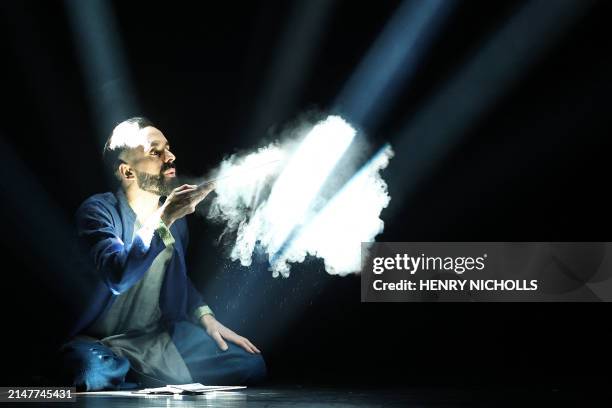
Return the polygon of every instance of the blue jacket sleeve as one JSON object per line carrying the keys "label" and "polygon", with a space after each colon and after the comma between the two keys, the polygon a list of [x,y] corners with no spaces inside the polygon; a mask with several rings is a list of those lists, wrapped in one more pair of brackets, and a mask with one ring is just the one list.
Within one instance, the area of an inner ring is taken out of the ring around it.
{"label": "blue jacket sleeve", "polygon": [[76,217],[78,236],[86,245],[98,271],[106,284],[115,295],[126,291],[141,279],[149,268],[156,257],[166,246],[158,229],[152,230],[149,225],[134,233],[132,243],[124,243],[118,234],[110,211],[100,202],[93,201],[84,203],[77,212]]}
{"label": "blue jacket sleeve", "polygon": [[194,286],[190,278],[187,278],[188,282],[187,286],[188,294],[188,303],[187,307],[190,314],[190,318],[197,324],[200,320],[203,315],[210,314],[214,316],[214,314],[210,307],[204,302],[202,297],[199,292]]}
{"label": "blue jacket sleeve", "polygon": [[192,282],[191,278],[187,277],[188,303],[187,301],[188,306],[188,310],[192,311],[196,308],[205,304],[201,295],[195,287]]}

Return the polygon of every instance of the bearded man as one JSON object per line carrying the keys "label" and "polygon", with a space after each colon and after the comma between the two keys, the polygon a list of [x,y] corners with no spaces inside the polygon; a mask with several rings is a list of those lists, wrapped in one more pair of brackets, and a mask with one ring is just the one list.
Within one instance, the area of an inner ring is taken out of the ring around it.
{"label": "bearded man", "polygon": [[215,187],[210,183],[200,186],[185,184],[178,186],[174,155],[164,134],[145,118],[136,117],[124,121],[115,127],[104,148],[104,160],[119,184],[117,191],[94,195],[83,202],[77,211],[76,220],[78,235],[93,262],[99,282],[87,309],[82,311],[74,339],[63,346],[61,352],[64,367],[72,385],[85,390],[115,389],[125,387],[126,383],[145,386],[198,382],[205,384],[239,385],[259,382],[265,377],[266,367],[259,350],[247,339],[237,334],[219,322],[187,276],[185,258],[188,236],[185,216],[194,212],[195,208]]}

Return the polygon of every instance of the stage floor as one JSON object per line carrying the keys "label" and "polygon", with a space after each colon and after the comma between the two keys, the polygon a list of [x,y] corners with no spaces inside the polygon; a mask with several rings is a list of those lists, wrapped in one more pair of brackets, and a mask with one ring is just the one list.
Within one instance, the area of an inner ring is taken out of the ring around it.
{"label": "stage floor", "polygon": [[[532,389],[520,388],[460,387],[455,388],[445,387],[379,389],[351,388],[289,387],[285,386],[269,388],[252,387],[245,390],[212,393],[207,395],[175,397],[169,396],[77,395],[77,402],[55,403],[49,405],[55,408],[66,407],[72,408],[81,407],[226,407],[388,407],[464,407],[479,406],[483,407],[518,406],[605,406],[611,402],[610,393],[603,391],[598,393],[574,390],[547,388]],[[31,403],[20,403],[21,408]],[[33,402],[31,406],[41,406]]]}

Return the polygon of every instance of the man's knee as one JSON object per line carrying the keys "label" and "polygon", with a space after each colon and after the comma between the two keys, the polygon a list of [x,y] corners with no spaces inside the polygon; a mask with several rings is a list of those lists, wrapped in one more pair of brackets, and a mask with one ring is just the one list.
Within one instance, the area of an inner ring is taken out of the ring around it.
{"label": "man's knee", "polygon": [[267,370],[265,362],[263,358],[260,354],[252,355],[248,353],[244,359],[244,370],[243,374],[245,379],[244,382],[246,384],[255,384],[264,381],[267,375]]}
{"label": "man's knee", "polygon": [[237,346],[230,344],[229,350],[220,354],[225,357],[221,360],[215,368],[204,373],[203,382],[212,385],[250,385],[259,383],[265,380],[267,373],[265,361],[260,354],[252,354]]}

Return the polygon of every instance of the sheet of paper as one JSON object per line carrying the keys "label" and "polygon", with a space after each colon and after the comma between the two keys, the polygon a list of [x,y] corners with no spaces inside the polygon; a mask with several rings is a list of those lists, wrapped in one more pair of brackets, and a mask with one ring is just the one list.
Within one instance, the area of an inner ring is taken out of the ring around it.
{"label": "sheet of paper", "polygon": [[239,389],[243,389],[247,386],[207,386],[200,383],[192,383],[188,384],[179,384],[167,385],[164,387],[150,388],[146,388],[142,390],[132,391],[137,394],[163,394],[167,393],[174,394],[184,394],[203,393],[215,391],[223,391]]}
{"label": "sheet of paper", "polygon": [[181,395],[185,396],[194,395],[202,395],[208,393],[219,391],[229,391],[248,388],[245,386],[208,386],[198,383],[193,383],[189,384],[183,384],[167,385],[163,387],[149,388],[131,391],[105,391],[83,392],[76,393],[79,395],[102,395],[125,396],[158,396]]}

